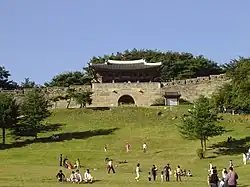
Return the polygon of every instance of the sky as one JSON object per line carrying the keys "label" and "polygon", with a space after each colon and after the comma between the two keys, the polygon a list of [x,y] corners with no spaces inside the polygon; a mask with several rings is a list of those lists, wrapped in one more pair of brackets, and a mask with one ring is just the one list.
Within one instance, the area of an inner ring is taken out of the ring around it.
{"label": "sky", "polygon": [[134,48],[141,49],[156,49],[163,51],[191,52],[195,55],[202,55],[219,63],[225,63],[240,56],[249,57],[250,42],[250,26],[249,22],[250,14],[250,0],[134,0],[12,0],[0,0],[0,66],[4,66],[12,74],[11,79],[20,83],[24,78],[28,77],[41,85],[58,74],[69,71],[81,71],[93,56],[101,56]]}

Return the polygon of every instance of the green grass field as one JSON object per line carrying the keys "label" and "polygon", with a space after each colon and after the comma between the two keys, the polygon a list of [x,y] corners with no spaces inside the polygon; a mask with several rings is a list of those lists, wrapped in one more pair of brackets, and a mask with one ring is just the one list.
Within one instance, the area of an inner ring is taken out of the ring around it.
{"label": "green grass field", "polygon": [[[247,166],[242,165],[242,152],[247,151],[250,138],[250,124],[247,116],[239,116],[225,115],[222,123],[225,125],[228,132],[222,136],[213,138],[209,142],[209,150],[206,156],[211,157],[201,160],[197,159],[196,150],[200,146],[199,141],[189,141],[181,138],[175,124],[180,122],[180,115],[187,110],[187,106],[178,106],[171,109],[155,108],[115,108],[111,110],[103,111],[95,111],[88,109],[76,109],[60,110],[54,111],[48,122],[52,124],[60,124],[61,128],[54,132],[40,133],[39,138],[35,143],[32,139],[30,141],[20,140],[20,143],[9,145],[8,149],[0,151],[1,168],[0,166],[0,186],[9,187],[47,187],[51,186],[55,187],[63,185],[72,186],[77,184],[59,184],[56,180],[55,176],[60,168],[58,158],[60,153],[68,156],[69,160],[73,162],[79,157],[83,166],[81,170],[82,174],[86,168],[90,168],[92,174],[97,181],[90,185],[97,186],[156,186],[167,185],[161,183],[159,177],[157,182],[150,184],[147,181],[147,174],[150,170],[153,164],[157,166],[160,172],[165,164],[170,163],[172,169],[179,165],[184,169],[191,169],[193,176],[192,178],[183,178],[183,182],[179,183],[172,180],[168,186],[179,187],[203,187],[208,185],[206,181],[207,175],[208,165],[210,161],[219,168],[219,174],[221,174],[221,169],[229,166],[229,160],[232,159],[239,175],[239,186],[244,187],[250,186],[249,181],[250,162]],[[115,164],[126,159],[129,163],[119,165],[115,168],[118,173],[108,175],[106,171],[104,159],[107,157],[112,158]],[[138,162],[141,164],[142,176],[139,182],[135,182],[135,167]],[[63,141],[55,142],[51,141],[47,138],[53,134],[59,134]],[[232,145],[228,145],[223,143],[229,135],[236,139]],[[142,142],[146,142],[148,146],[148,153],[142,153]],[[131,152],[126,154],[125,145],[127,142],[131,144]],[[71,170],[63,169],[64,173],[69,176]],[[104,153],[104,146],[106,143],[108,147],[108,152]],[[164,112],[162,116],[156,115],[160,111]],[[11,143],[11,137],[8,136],[7,143]]]}

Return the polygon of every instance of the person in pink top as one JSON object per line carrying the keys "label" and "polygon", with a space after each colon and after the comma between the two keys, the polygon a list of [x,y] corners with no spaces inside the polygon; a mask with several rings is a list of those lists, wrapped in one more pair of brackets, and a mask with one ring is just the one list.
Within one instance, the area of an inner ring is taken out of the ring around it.
{"label": "person in pink top", "polygon": [[227,182],[228,186],[229,187],[237,187],[237,182],[238,176],[236,172],[234,170],[233,172],[233,167],[229,167],[229,172],[226,177]]}

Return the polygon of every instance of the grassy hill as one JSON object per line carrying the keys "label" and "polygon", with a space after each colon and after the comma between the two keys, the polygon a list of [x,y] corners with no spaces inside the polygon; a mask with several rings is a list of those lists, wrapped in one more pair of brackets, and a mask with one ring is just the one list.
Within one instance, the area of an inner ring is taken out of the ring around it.
{"label": "grassy hill", "polygon": [[[196,150],[199,146],[199,141],[194,141],[182,140],[175,125],[180,122],[180,115],[187,110],[187,106],[178,106],[171,109],[155,108],[115,108],[111,110],[101,111],[95,111],[88,109],[81,109],[55,110],[48,121],[54,129],[58,128],[56,131],[39,134],[39,139],[36,141],[32,140],[19,140],[19,143],[15,143],[8,145],[8,149],[0,151],[0,158],[2,167],[0,169],[0,186],[10,187],[57,186],[62,186],[56,181],[55,176],[59,169],[59,162],[58,158],[60,153],[68,156],[69,160],[73,162],[79,158],[83,167],[80,171],[84,172],[84,168],[90,168],[93,176],[98,180],[92,186],[145,186],[149,185],[147,181],[147,174],[153,164],[157,165],[160,172],[165,164],[170,163],[172,169],[179,165],[183,168],[190,169],[195,177],[189,178],[184,178],[182,183],[174,182],[172,176],[169,186],[178,187],[182,186],[189,187],[202,187],[207,185],[206,181],[208,166],[210,160],[219,170],[220,175],[221,169],[229,166],[229,160],[232,159],[239,175],[239,182],[240,186],[245,187],[249,186],[249,174],[250,164],[246,166],[242,166],[242,157],[241,153],[248,149],[250,126],[249,119],[245,116],[239,116],[225,115],[222,123],[227,127],[227,133],[220,137],[213,138],[209,142],[209,150],[207,156],[209,158],[202,160],[197,159]],[[118,166],[116,167],[117,173],[108,175],[105,169],[105,163],[104,161],[106,157],[112,158]],[[135,167],[138,162],[141,162],[142,176],[139,182],[135,182]],[[54,133],[59,135],[61,140],[57,142],[53,141],[49,138]],[[230,145],[224,143],[228,136],[232,136],[236,140]],[[148,146],[148,153],[142,153],[142,145],[145,141]],[[131,152],[126,154],[125,149],[125,143],[131,143]],[[154,186],[167,185],[161,183],[159,178],[157,183],[149,184]],[[118,164],[118,162],[128,160],[128,164]],[[104,152],[104,147],[105,143],[108,147],[108,152]],[[64,173],[70,175],[70,170],[64,169]],[[12,142],[11,137],[7,137],[7,143]],[[162,116],[157,115],[159,111],[162,111]],[[75,184],[64,184],[67,186],[72,186]]]}

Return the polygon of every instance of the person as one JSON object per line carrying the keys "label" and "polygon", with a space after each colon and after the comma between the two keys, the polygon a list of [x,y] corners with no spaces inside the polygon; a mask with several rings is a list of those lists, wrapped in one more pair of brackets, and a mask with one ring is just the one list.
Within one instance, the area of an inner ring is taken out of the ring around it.
{"label": "person", "polygon": [[129,152],[130,150],[130,144],[127,143],[126,146],[126,152]]}
{"label": "person", "polygon": [[78,158],[75,163],[74,167],[78,169],[80,168],[80,162],[79,158]]}
{"label": "person", "polygon": [[59,159],[59,166],[62,167],[63,162],[62,155],[63,154],[60,154]]}
{"label": "person", "polygon": [[67,168],[69,169],[73,169],[73,165],[69,162],[66,162]]}
{"label": "person", "polygon": [[152,178],[151,172],[148,172],[148,181],[151,182]]}
{"label": "person", "polygon": [[152,168],[153,169],[151,169],[153,177],[154,182],[156,180],[157,172],[158,169],[157,168],[154,164]]}
{"label": "person", "polygon": [[66,169],[68,167],[67,163],[68,159],[66,155],[63,161],[63,165]]}
{"label": "person", "polygon": [[222,171],[222,179],[224,179],[225,180],[227,175],[227,171],[225,167]]}
{"label": "person", "polygon": [[188,177],[192,177],[191,170],[188,170],[187,175]]}
{"label": "person", "polygon": [[180,166],[178,164],[176,171],[176,179],[177,181],[181,181],[181,174],[182,172]]}
{"label": "person", "polygon": [[217,170],[215,169],[213,169],[212,174],[208,176],[208,182],[210,187],[218,187],[219,178],[218,178],[217,174]]}
{"label": "person", "polygon": [[168,164],[164,167],[165,173],[166,181],[170,181],[170,170],[171,172],[170,164]]}
{"label": "person", "polygon": [[111,158],[108,162],[108,175],[112,169],[112,172],[115,173],[115,171],[113,165],[113,160]]}
{"label": "person", "polygon": [[139,181],[140,175],[140,164],[138,163],[136,167],[136,175],[135,180],[138,181]]}
{"label": "person", "polygon": [[226,178],[228,186],[229,187],[236,187],[237,185],[238,176],[236,172],[234,171],[233,167],[229,167],[229,173],[228,173]]}
{"label": "person", "polygon": [[77,182],[75,172],[73,170],[72,173],[71,173],[69,181],[73,183]]}
{"label": "person", "polygon": [[246,165],[247,163],[247,157],[245,153],[243,153],[243,164]]}
{"label": "person", "polygon": [[213,166],[211,162],[209,164],[209,170],[208,170],[211,175],[213,171]]}
{"label": "person", "polygon": [[164,180],[164,171],[161,171],[161,182],[165,181]]}
{"label": "person", "polygon": [[146,143],[143,143],[143,147],[142,145],[143,149],[143,151],[145,154],[147,150],[147,146]]}
{"label": "person", "polygon": [[233,167],[233,163],[231,159],[229,162],[229,167]]}
{"label": "person", "polygon": [[81,183],[82,181],[82,177],[79,170],[77,168],[75,175],[76,181],[77,183]]}
{"label": "person", "polygon": [[107,145],[105,145],[104,148],[104,152],[107,152]]}
{"label": "person", "polygon": [[84,175],[84,179],[86,183],[92,183],[93,182],[93,178],[90,173],[89,169],[87,169]]}
{"label": "person", "polygon": [[65,176],[62,171],[61,169],[56,176],[56,178],[57,178],[59,182],[63,182],[65,180]]}

